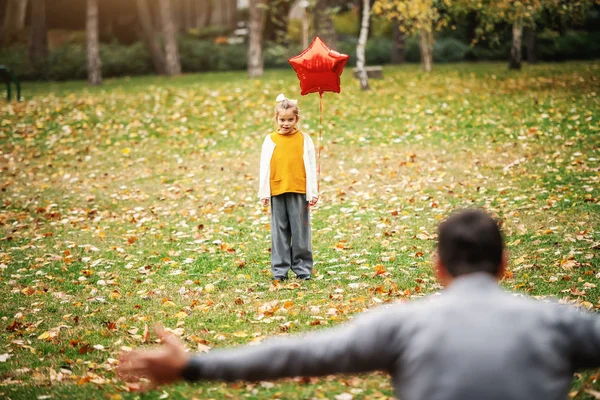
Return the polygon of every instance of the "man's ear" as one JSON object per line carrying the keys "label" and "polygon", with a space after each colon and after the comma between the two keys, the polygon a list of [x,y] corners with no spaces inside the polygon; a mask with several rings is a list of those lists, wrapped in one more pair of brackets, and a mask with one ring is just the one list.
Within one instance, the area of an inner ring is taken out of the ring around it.
{"label": "man's ear", "polygon": [[436,250],[433,256],[433,262],[437,277],[438,281],[444,286],[446,286],[452,281],[452,277],[443,264]]}
{"label": "man's ear", "polygon": [[497,279],[500,280],[503,278],[507,270],[508,258],[508,253],[505,249],[502,254],[501,263],[497,273],[496,276]]}

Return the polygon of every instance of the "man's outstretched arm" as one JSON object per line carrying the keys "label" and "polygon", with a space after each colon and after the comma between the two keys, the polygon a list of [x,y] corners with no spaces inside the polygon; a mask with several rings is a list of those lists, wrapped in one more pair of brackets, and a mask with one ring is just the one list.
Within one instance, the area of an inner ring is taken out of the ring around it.
{"label": "man's outstretched arm", "polygon": [[[164,338],[165,332],[157,331],[165,340],[165,345],[158,349],[136,352],[132,355],[123,356],[119,371],[121,377],[134,376],[144,376],[157,385],[169,383],[179,379],[185,379],[189,381],[206,380],[236,381],[240,380],[253,381],[299,376],[319,376],[337,373],[353,373],[392,369],[398,354],[397,331],[394,326],[394,315],[384,309],[358,316],[355,321],[336,328],[323,330],[304,335],[288,336],[269,340],[258,345],[219,350],[215,350],[207,354],[192,356],[181,352],[184,346],[171,336]],[[168,376],[169,381],[165,381],[165,365],[172,365],[176,371]]]}

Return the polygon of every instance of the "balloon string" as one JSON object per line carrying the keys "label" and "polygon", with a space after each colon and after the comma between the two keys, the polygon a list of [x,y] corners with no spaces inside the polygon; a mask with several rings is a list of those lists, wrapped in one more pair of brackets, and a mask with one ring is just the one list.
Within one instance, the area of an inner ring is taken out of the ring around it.
{"label": "balloon string", "polygon": [[317,169],[318,179],[317,177],[318,185],[318,189],[320,192],[320,184],[321,162],[321,154],[322,142],[322,138],[323,124],[322,126],[323,114],[322,93],[319,93],[320,97],[320,112],[319,133],[318,154]]}

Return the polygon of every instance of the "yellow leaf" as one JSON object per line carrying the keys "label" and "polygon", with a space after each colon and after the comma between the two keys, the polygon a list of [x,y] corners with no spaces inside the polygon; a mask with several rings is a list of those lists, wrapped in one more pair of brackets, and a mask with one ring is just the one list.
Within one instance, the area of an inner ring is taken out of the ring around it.
{"label": "yellow leaf", "polygon": [[178,319],[182,319],[187,317],[189,315],[185,312],[181,311],[181,312],[176,313],[174,317]]}
{"label": "yellow leaf", "polygon": [[35,291],[34,289],[30,287],[27,287],[23,289],[22,288],[21,293],[27,296],[31,295],[35,293]]}
{"label": "yellow leaf", "polygon": [[215,290],[215,286],[212,284],[207,284],[204,288],[205,291],[208,292],[213,292]]}
{"label": "yellow leaf", "polygon": [[47,340],[51,338],[52,336],[52,334],[50,332],[46,331],[39,336],[38,337],[39,340]]}

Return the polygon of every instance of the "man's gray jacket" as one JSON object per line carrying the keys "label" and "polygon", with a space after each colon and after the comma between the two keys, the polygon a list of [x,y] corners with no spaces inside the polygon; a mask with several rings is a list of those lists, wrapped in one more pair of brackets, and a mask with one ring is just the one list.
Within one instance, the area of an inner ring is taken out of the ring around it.
{"label": "man's gray jacket", "polygon": [[384,306],[356,317],[352,322],[306,335],[271,339],[259,345],[211,352],[193,357],[183,373],[187,380],[255,381],[298,376],[319,376],[336,373],[359,373],[377,370],[386,371],[391,375],[397,396],[403,400],[479,399],[494,400],[566,399],[575,369],[600,367],[600,317],[569,306],[543,302],[513,295],[502,290],[491,275],[480,273],[457,278],[441,295],[409,303]]}

